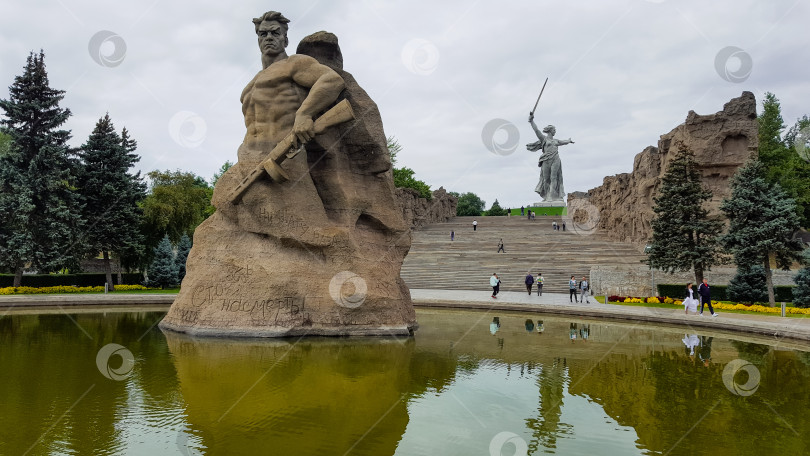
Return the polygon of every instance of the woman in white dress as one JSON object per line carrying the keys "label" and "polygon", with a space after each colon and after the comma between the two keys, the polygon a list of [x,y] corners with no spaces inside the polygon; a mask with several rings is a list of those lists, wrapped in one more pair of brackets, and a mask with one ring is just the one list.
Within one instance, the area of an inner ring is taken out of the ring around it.
{"label": "woman in white dress", "polygon": [[694,292],[692,288],[692,284],[691,282],[687,284],[687,297],[683,300],[683,304],[685,308],[685,314],[689,315],[688,314],[690,310],[696,313],[697,309],[698,301],[694,297]]}

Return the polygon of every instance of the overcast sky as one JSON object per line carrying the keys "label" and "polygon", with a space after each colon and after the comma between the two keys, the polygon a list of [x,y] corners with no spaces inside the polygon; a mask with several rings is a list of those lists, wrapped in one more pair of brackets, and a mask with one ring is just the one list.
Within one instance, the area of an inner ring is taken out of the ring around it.
{"label": "overcast sky", "polygon": [[[407,166],[432,187],[479,194],[490,205],[496,197],[507,208],[541,200],[533,191],[538,179],[537,154],[526,151],[525,144],[537,140],[526,119],[547,76],[549,81],[536,112],[537,125],[555,124],[558,139],[572,138],[576,143],[560,147],[566,192],[584,191],[601,184],[605,176],[631,171],[634,156],[684,120],[689,110],[709,115],[746,90],[754,92],[759,104],[765,92],[773,92],[780,100],[787,125],[810,111],[810,0],[678,1],[674,0],[574,1],[277,1],[144,1],[14,0],[5,3],[0,23],[0,98],[8,98],[7,88],[20,73],[30,50],[44,49],[51,87],[68,91],[62,105],[71,109],[72,146],[83,144],[99,118],[108,111],[119,131],[125,125],[139,144],[140,170],[182,169],[210,178],[226,160],[234,161],[245,130],[238,95],[262,65],[251,20],[268,10],[279,10],[290,19],[290,55],[304,36],[323,29],[337,34],[344,57],[344,66],[379,105],[387,135],[394,135],[403,147],[398,165]],[[494,141],[497,153],[490,152],[481,135]]]}

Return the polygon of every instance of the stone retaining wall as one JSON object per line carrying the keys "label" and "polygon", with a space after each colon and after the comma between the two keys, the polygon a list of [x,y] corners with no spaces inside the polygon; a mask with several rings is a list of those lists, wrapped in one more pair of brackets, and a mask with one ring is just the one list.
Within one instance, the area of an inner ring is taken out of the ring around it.
{"label": "stone retaining wall", "polygon": [[[590,284],[595,295],[646,296],[650,296],[651,284],[651,273],[649,267],[644,265],[619,265],[615,266],[595,266],[591,268],[590,277]],[[694,273],[690,272],[670,274],[656,270],[654,274],[656,287],[659,284],[673,284],[695,282]],[[709,280],[709,284],[727,285],[736,274],[736,268],[729,267],[715,268],[705,273],[705,277]],[[773,270],[773,277],[774,285],[794,285],[793,278],[797,272],[791,271]]]}

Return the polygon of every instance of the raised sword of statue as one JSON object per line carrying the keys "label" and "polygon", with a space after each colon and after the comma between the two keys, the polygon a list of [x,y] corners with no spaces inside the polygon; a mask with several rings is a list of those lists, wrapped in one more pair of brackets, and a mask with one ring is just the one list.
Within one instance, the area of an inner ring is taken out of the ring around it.
{"label": "raised sword of statue", "polygon": [[[293,158],[304,149],[304,144],[299,144],[295,147],[298,142],[295,134],[291,132],[274,147],[267,158],[250,172],[237,186],[227,198],[234,204],[238,204],[251,185],[265,175],[272,181],[280,183],[291,179],[280,165],[284,160]],[[328,128],[348,121],[355,118],[350,103],[344,99],[319,117],[314,123],[315,134],[320,134]]]}
{"label": "raised sword of statue", "polygon": [[544,83],[541,89],[541,91],[531,112],[530,113],[530,117],[533,117],[534,114],[539,103],[539,102],[548,80],[548,78],[546,78]]}

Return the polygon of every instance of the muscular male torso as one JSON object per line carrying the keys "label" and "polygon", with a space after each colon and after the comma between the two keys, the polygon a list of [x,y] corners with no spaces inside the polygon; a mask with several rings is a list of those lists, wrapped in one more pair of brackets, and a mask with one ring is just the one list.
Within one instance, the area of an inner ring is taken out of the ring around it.
{"label": "muscular male torso", "polygon": [[274,63],[258,73],[242,92],[241,99],[246,128],[242,154],[248,154],[244,157],[240,156],[240,160],[257,163],[268,154],[278,142],[291,132],[296,114],[307,94],[307,89],[297,84],[292,77],[295,61],[302,57],[295,55]]}

